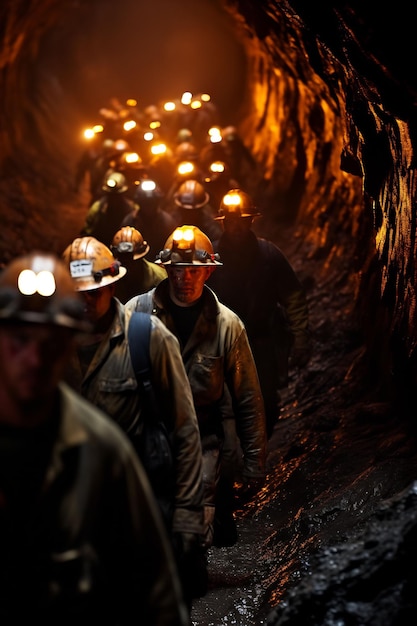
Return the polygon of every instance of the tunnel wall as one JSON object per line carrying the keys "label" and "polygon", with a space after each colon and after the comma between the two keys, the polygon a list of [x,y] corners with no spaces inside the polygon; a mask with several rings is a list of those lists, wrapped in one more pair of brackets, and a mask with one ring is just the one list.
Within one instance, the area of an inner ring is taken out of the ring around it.
{"label": "tunnel wall", "polygon": [[412,390],[416,379],[416,263],[415,167],[414,148],[415,86],[413,78],[404,75],[404,60],[411,51],[406,11],[400,6],[394,11],[378,11],[377,17],[369,3],[312,3],[297,1],[291,2],[259,2],[256,9],[248,2],[225,2],[227,10],[238,13],[237,21],[246,25],[246,45],[253,88],[249,91],[245,125],[246,135],[259,159],[266,164],[267,190],[274,214],[289,212],[287,218],[295,220],[298,235],[307,243],[305,258],[322,256],[324,275],[334,274],[336,286],[342,273],[352,283],[355,313],[362,327],[365,346],[363,372],[385,392],[397,393],[407,409],[415,403]]}

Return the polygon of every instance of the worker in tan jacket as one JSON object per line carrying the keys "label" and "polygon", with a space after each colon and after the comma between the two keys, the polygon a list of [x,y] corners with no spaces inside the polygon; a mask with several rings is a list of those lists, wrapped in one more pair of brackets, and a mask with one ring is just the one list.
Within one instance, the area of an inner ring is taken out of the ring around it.
{"label": "worker in tan jacket", "polygon": [[220,303],[215,294],[205,283],[211,274],[221,263],[214,253],[210,239],[196,226],[186,224],[176,229],[169,238],[156,260],[166,267],[168,277],[149,292],[135,297],[126,303],[126,309],[153,312],[179,340],[185,368],[191,387],[199,425],[202,444],[205,499],[206,547],[232,545],[237,541],[237,532],[233,514],[233,493],[219,495],[217,488],[221,465],[221,455],[224,436],[221,407],[228,392],[231,396],[238,433],[243,453],[243,489],[255,494],[263,484],[265,477],[266,445],[266,429],[264,407],[257,371],[243,322],[232,310]]}

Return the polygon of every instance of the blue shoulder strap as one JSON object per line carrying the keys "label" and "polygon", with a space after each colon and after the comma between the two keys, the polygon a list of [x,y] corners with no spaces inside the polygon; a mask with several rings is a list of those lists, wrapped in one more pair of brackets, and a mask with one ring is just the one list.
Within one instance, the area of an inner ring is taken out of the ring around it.
{"label": "blue shoulder strap", "polygon": [[151,370],[149,350],[150,343],[151,323],[151,314],[143,312],[136,311],[132,313],[128,329],[128,336],[129,348],[133,367],[138,382],[142,384],[147,396],[148,405],[155,420],[158,419],[158,413],[157,404],[151,381]]}
{"label": "blue shoulder strap", "polygon": [[148,378],[149,384],[150,372],[150,362],[149,351],[151,324],[151,314],[136,311],[132,313],[128,329],[128,340],[132,364],[136,375],[138,379],[143,382]]}

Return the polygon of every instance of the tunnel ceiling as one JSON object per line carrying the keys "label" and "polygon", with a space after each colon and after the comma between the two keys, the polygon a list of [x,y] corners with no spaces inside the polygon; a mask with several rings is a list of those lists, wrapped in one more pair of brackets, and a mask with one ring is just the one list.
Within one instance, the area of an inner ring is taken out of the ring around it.
{"label": "tunnel ceiling", "polygon": [[246,1],[156,1],[122,0],[116,5],[108,1],[42,0],[32,3],[21,0],[4,0],[1,5],[1,77],[0,156],[1,162],[2,262],[34,246],[61,251],[79,230],[86,211],[85,199],[73,191],[74,166],[81,150],[80,131],[108,97],[133,95],[148,105],[154,100],[179,94],[184,88],[194,91],[211,90],[220,105],[225,123],[235,122],[260,165],[252,190],[264,214],[263,229],[270,237],[290,227],[292,244],[315,269],[313,280],[352,290],[352,305],[363,324],[370,370],[376,369],[385,383],[397,370],[404,383],[415,382],[416,263],[414,168],[416,80],[407,63],[413,56],[412,19],[404,2],[376,10],[372,2]]}

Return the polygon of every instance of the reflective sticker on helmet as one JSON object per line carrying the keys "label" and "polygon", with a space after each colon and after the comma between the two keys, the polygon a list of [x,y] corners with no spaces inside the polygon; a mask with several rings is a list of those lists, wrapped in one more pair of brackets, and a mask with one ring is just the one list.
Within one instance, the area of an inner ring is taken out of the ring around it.
{"label": "reflective sticker on helmet", "polygon": [[91,260],[82,259],[80,260],[75,260],[70,262],[70,271],[72,278],[77,278],[89,276],[90,278],[93,273],[93,265]]}

